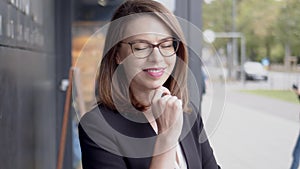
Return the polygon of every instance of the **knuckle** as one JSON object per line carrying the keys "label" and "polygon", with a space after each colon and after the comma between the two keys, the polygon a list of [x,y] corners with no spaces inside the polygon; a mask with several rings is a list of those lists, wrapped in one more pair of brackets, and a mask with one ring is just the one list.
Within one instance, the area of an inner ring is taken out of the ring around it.
{"label": "knuckle", "polygon": [[163,99],[159,99],[157,102],[158,105],[161,106],[164,104],[164,100]]}
{"label": "knuckle", "polygon": [[174,110],[176,111],[180,109],[179,105],[178,104],[174,104]]}
{"label": "knuckle", "polygon": [[173,103],[169,100],[166,104],[168,107],[172,107],[173,105]]}

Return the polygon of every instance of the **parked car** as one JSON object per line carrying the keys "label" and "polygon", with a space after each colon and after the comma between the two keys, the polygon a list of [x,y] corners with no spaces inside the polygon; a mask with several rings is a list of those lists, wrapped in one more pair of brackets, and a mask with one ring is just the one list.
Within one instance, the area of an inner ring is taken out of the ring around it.
{"label": "parked car", "polygon": [[245,62],[244,67],[245,76],[246,80],[263,80],[267,81],[268,79],[268,73],[260,62],[256,62],[248,61],[249,62]]}

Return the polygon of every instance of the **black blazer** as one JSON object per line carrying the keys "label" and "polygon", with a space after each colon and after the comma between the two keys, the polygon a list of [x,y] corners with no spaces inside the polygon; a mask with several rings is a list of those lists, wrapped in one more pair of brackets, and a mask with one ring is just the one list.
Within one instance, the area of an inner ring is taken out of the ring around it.
{"label": "black blazer", "polygon": [[[148,169],[150,165],[156,134],[149,123],[148,124],[143,114],[134,118],[139,118],[139,122],[132,121],[131,116],[124,115],[110,109],[100,104],[98,107],[87,113],[81,118],[79,126],[79,135],[82,154],[82,161],[83,169]],[[203,131],[203,123],[194,106],[194,111],[191,113],[184,113],[184,121],[182,133],[179,141],[189,169],[218,169],[219,167],[216,162],[212,149]],[[146,123],[140,123],[141,120]]]}

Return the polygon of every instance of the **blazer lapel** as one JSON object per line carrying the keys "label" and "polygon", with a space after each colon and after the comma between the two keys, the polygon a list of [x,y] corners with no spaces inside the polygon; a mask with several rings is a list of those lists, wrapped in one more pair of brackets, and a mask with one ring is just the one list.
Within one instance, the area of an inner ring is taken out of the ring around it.
{"label": "blazer lapel", "polygon": [[192,128],[193,124],[194,125],[196,118],[195,114],[191,113],[193,114],[188,114],[184,116],[184,127],[182,131],[180,139],[181,139],[180,144],[183,150],[184,155],[187,163],[188,169],[202,169],[202,163],[201,158],[202,158],[196,145],[198,140],[199,139],[194,137],[194,135],[197,135],[197,133],[193,133]]}
{"label": "blazer lapel", "polygon": [[180,142],[180,144],[182,147],[185,158],[187,163],[188,169],[202,169],[201,161],[201,157],[199,157],[197,151],[197,147],[196,147],[194,142],[194,138],[189,134],[185,139]]}

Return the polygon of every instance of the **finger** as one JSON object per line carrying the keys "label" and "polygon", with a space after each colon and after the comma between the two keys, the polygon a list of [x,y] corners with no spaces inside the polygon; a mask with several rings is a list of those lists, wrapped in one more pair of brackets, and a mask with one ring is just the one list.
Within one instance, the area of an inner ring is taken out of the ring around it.
{"label": "finger", "polygon": [[169,102],[167,101],[173,97],[170,95],[166,95],[164,96],[158,100],[158,103],[161,107],[165,107],[167,102]]}
{"label": "finger", "polygon": [[178,99],[177,99],[174,104],[175,104],[174,108],[175,106],[174,110],[175,108],[175,112],[180,112],[179,115],[182,116],[183,115],[182,106],[182,100]]}
{"label": "finger", "polygon": [[166,106],[167,101],[172,97],[171,95],[167,95],[163,97],[158,99],[156,103],[155,101],[152,106],[153,106],[153,114],[155,118],[159,117],[164,111]]}
{"label": "finger", "polygon": [[152,103],[156,102],[157,100],[166,95],[170,95],[170,92],[166,87],[162,86],[160,87],[155,90],[154,91],[152,95],[151,102]]}
{"label": "finger", "polygon": [[159,91],[157,92],[162,94],[160,95],[162,98],[162,95],[170,95],[171,94],[169,90],[167,90],[169,89],[163,86],[162,86],[160,87],[155,90]]}
{"label": "finger", "polygon": [[176,117],[178,113],[177,114],[178,107],[177,109],[178,105],[177,107],[176,102],[179,99],[176,96],[172,96],[171,98],[170,96],[166,102],[166,104],[163,114],[164,112],[164,116],[168,119],[171,120],[170,123],[173,123],[172,120],[173,122],[172,118],[173,120],[175,116]]}
{"label": "finger", "polygon": [[160,90],[162,93],[161,97],[165,96],[166,95],[171,95],[170,91],[168,90],[169,89],[163,86],[162,86],[157,90]]}
{"label": "finger", "polygon": [[176,105],[177,104],[179,108],[183,108],[182,105],[182,100],[181,99],[177,99],[176,101]]}
{"label": "finger", "polygon": [[166,106],[164,110],[163,115],[162,115],[166,121],[165,122],[165,129],[174,129],[179,127],[180,129],[181,116],[183,116],[182,111],[180,107],[181,106],[180,103],[181,101],[175,96],[171,96],[173,97],[169,97],[165,104],[166,104]]}
{"label": "finger", "polygon": [[165,93],[162,93],[161,97],[165,97],[164,96],[169,94]]}
{"label": "finger", "polygon": [[166,106],[168,108],[172,108],[173,110],[174,106],[176,106],[176,101],[179,99],[175,96],[170,97],[167,101]]}

